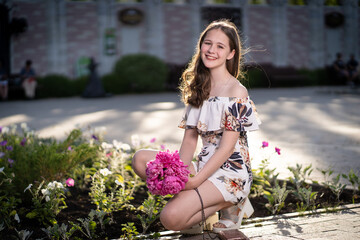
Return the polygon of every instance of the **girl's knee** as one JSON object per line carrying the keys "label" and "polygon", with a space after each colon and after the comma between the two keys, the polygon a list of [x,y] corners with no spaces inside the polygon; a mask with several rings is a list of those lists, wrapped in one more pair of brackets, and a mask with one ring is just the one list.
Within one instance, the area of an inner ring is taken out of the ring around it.
{"label": "girl's knee", "polygon": [[172,208],[165,208],[161,211],[160,216],[160,221],[165,228],[169,230],[178,231],[183,229],[183,217],[181,217],[181,213],[176,209]]}

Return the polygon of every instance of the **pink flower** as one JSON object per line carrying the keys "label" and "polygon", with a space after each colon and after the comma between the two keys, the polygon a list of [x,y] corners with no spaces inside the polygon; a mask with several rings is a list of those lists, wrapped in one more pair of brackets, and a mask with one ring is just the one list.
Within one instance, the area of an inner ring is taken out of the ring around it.
{"label": "pink flower", "polygon": [[69,151],[73,150],[72,149],[70,145],[67,149]]}
{"label": "pink flower", "polygon": [[185,184],[188,180],[188,176],[190,172],[181,160],[178,151],[171,153],[168,149],[167,151],[159,151],[154,160],[148,162],[146,172],[147,178],[146,182],[149,190],[152,194],[160,195],[175,194],[181,191],[185,186]]}
{"label": "pink flower", "polygon": [[69,177],[66,181],[66,185],[69,187],[73,187],[74,185],[74,179],[70,178]]}
{"label": "pink flower", "polygon": [[275,152],[279,153],[277,154],[280,155],[281,154],[280,151],[282,149],[275,147]]}
{"label": "pink flower", "polygon": [[152,138],[150,141],[150,143],[154,143],[156,140],[156,138]]}
{"label": "pink flower", "polygon": [[263,141],[262,144],[262,148],[268,147],[269,143],[265,141]]}
{"label": "pink flower", "polygon": [[161,150],[165,150],[165,145],[163,144],[160,145]]}
{"label": "pink flower", "polygon": [[164,195],[171,194],[175,194],[179,192],[185,187],[185,183],[179,178],[175,176],[167,176],[164,180],[163,182],[163,186],[162,191]]}

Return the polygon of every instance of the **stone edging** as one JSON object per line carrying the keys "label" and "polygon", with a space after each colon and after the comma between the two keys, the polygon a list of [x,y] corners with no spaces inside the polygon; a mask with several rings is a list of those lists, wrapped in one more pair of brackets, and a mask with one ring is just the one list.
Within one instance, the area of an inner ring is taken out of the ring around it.
{"label": "stone edging", "polygon": [[353,204],[341,205],[337,207],[324,208],[318,209],[311,211],[299,212],[295,212],[277,215],[270,216],[266,217],[260,217],[251,219],[245,219],[243,224],[242,226],[253,223],[259,223],[271,220],[287,219],[304,216],[310,215],[314,215],[324,213],[328,213],[337,212],[343,210],[356,208],[360,208],[360,203],[355,203],[357,204]]}

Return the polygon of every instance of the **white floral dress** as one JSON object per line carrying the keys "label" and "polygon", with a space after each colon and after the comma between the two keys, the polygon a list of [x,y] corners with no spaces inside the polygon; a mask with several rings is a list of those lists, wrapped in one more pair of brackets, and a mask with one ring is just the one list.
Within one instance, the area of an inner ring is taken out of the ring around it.
{"label": "white floral dress", "polygon": [[209,179],[219,190],[222,194],[225,200],[233,203],[237,203],[243,200],[250,192],[252,181],[252,174],[246,132],[248,131],[257,130],[260,123],[261,123],[257,116],[255,106],[249,97],[244,98],[228,97],[211,97],[205,101],[200,108],[196,108],[189,105],[185,108],[185,112],[182,120],[179,126],[181,128],[188,129],[196,128],[198,133],[202,139],[203,146],[200,153],[197,155],[195,167],[197,171],[200,171],[206,163],[216,151],[220,143],[222,135],[225,130],[236,131],[240,132],[239,138],[235,146],[233,154],[230,157]]}

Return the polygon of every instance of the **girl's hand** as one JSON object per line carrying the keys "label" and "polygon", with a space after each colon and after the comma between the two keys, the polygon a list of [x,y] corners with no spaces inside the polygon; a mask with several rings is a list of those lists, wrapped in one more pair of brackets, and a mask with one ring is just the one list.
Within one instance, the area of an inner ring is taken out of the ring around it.
{"label": "girl's hand", "polygon": [[199,182],[197,177],[196,176],[192,177],[189,176],[188,182],[185,185],[184,191],[185,190],[191,190],[197,188],[201,183]]}

